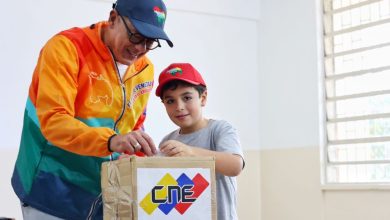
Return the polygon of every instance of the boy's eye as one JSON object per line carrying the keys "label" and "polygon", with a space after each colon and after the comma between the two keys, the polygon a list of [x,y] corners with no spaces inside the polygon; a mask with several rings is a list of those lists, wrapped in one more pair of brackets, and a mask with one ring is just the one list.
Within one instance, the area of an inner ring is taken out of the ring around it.
{"label": "boy's eye", "polygon": [[192,99],[192,97],[190,96],[185,96],[183,99],[186,101],[188,101]]}
{"label": "boy's eye", "polygon": [[172,99],[168,99],[164,101],[166,102],[164,103],[168,104],[172,104],[174,101]]}

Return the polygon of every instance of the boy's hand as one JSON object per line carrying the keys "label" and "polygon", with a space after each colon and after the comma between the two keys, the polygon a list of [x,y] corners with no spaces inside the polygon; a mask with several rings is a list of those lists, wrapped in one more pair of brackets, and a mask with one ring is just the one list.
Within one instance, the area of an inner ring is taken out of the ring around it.
{"label": "boy's hand", "polygon": [[111,151],[122,153],[131,154],[133,154],[139,151],[140,151],[144,152],[147,156],[151,156],[155,154],[156,154],[157,151],[153,141],[151,137],[141,130],[137,130],[121,135],[117,135],[112,138],[110,142],[110,147]]}
{"label": "boy's hand", "polygon": [[167,156],[173,157],[184,156],[194,156],[193,148],[178,141],[174,140],[170,140],[163,142],[160,146],[160,151]]}

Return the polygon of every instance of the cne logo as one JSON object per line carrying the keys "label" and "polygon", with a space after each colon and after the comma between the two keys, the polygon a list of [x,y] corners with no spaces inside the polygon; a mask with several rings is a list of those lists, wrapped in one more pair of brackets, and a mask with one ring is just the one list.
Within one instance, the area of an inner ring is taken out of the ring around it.
{"label": "cne logo", "polygon": [[157,208],[161,211],[167,216],[174,208],[182,215],[186,212],[191,205],[197,200],[203,192],[209,185],[209,183],[201,174],[197,173],[192,180],[186,174],[182,173],[176,180],[168,173],[151,189],[151,192],[147,194],[139,204],[142,209],[150,216]]}

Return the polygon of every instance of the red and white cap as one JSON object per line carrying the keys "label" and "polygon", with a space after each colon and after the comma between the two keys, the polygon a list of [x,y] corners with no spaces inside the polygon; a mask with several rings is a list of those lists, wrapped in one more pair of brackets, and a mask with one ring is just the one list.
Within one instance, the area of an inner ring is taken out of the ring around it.
{"label": "red and white cap", "polygon": [[173,63],[166,68],[160,73],[159,78],[159,84],[156,89],[156,94],[159,98],[161,95],[161,91],[164,86],[164,85],[173,80],[179,80],[187,82],[194,85],[201,85],[206,86],[206,84],[199,72],[190,64],[188,63]]}

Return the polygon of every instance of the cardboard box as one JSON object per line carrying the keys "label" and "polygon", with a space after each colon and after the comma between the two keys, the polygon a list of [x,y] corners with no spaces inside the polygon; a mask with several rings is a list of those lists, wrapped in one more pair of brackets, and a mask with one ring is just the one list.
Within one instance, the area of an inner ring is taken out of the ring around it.
{"label": "cardboard box", "polygon": [[102,188],[104,219],[153,220],[217,220],[216,201],[215,172],[215,160],[211,157],[133,157],[102,163],[102,177],[101,182]]}

